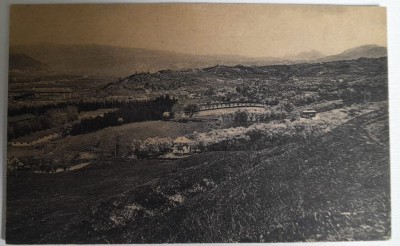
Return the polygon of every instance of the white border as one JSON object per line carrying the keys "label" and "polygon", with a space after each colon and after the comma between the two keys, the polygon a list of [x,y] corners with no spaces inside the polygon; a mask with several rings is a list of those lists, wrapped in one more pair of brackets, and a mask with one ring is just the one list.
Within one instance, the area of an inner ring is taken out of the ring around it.
{"label": "white border", "polygon": [[298,1],[292,0],[217,0],[213,1],[207,0],[177,0],[173,1],[159,0],[142,1],[132,0],[119,1],[105,0],[0,0],[0,142],[0,163],[4,165],[0,169],[0,176],[2,179],[0,194],[3,198],[3,203],[0,203],[1,219],[1,233],[0,246],[5,244],[4,238],[5,234],[4,225],[5,207],[5,189],[4,185],[6,149],[6,115],[7,109],[8,53],[8,26],[9,4],[56,3],[133,3],[142,2],[155,3],[178,2],[199,2],[208,3],[212,2],[229,3],[275,3],[298,4],[331,4],[354,5],[377,5],[387,7],[388,25],[388,44],[389,90],[390,134],[391,154],[392,220],[392,237],[389,241],[375,242],[328,242],[324,243],[320,242],[316,243],[275,243],[267,245],[278,245],[282,246],[291,245],[311,245],[315,246],[324,245],[332,246],[343,245],[364,245],[368,246],[375,245],[385,245],[400,246],[400,216],[399,218],[400,204],[399,202],[400,194],[399,184],[400,170],[399,166],[400,162],[400,99],[397,94],[400,90],[400,0],[309,0],[302,0]]}

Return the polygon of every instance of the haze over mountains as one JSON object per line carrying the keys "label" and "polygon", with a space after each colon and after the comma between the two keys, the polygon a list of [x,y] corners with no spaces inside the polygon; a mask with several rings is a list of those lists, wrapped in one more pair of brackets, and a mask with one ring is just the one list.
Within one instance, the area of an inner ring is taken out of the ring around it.
{"label": "haze over mountains", "polygon": [[84,75],[88,74],[97,75],[122,77],[127,76],[136,72],[154,72],[167,69],[174,70],[210,67],[218,64],[223,65],[235,65],[240,64],[248,66],[256,66],[285,64],[323,62],[357,59],[361,57],[371,58],[375,58],[387,56],[387,48],[375,45],[365,45],[346,50],[341,53],[336,55],[326,56],[315,50],[303,52],[296,55],[284,57],[259,57],[255,58],[236,55],[197,55],[185,54],[168,51],[133,48],[128,48],[100,45],[68,45],[38,44],[36,45],[10,46],[10,70],[25,72],[39,71],[44,70],[48,73],[59,74],[71,74]]}

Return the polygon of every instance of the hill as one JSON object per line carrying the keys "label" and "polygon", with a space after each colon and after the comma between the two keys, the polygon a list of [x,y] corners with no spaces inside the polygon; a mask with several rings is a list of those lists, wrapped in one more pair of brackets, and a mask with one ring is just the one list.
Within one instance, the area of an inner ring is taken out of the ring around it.
{"label": "hill", "polygon": [[[77,172],[58,176],[57,192],[47,198],[47,193],[40,201],[46,200],[47,207],[53,207],[53,203],[60,200],[60,195],[69,193],[71,182],[79,185],[81,190],[70,195],[77,201],[76,206],[69,212],[66,206],[43,215],[35,214],[35,218],[45,222],[39,226],[16,229],[10,221],[14,218],[8,217],[7,230],[24,230],[24,235],[40,231],[43,236],[35,236],[35,243],[108,243],[248,242],[383,240],[390,238],[390,188],[387,108],[359,116],[323,136],[303,142],[291,143],[260,151],[212,152],[197,155],[167,164],[175,167],[173,172],[163,171],[164,175],[151,180],[146,178],[140,182],[136,176],[140,174],[139,165],[130,165],[130,179],[123,170],[124,165],[100,163]],[[7,233],[14,236],[7,243],[18,243],[21,238],[18,233]],[[93,199],[84,205],[79,197],[81,192]],[[40,186],[47,187],[46,183],[53,180],[39,179]],[[97,187],[108,187],[98,194],[93,192]],[[68,221],[67,224],[54,225],[54,221]],[[16,176],[8,189],[15,189]],[[109,181],[90,183],[90,180],[104,180]],[[146,169],[154,164],[145,162]],[[15,208],[11,214],[20,215]],[[84,178],[85,184],[81,184],[79,177]],[[34,178],[26,184],[34,185]],[[14,197],[7,202],[17,202]],[[34,203],[29,210],[36,210]],[[20,193],[8,193],[16,197]],[[107,169],[98,174],[96,170]],[[97,179],[93,176],[100,175]]]}
{"label": "hill", "polygon": [[[385,143],[387,139],[387,112],[381,111],[365,115],[344,125],[327,136],[302,144],[287,145],[282,148],[254,153],[236,153],[216,154],[222,156],[200,156],[185,160],[179,166],[197,163],[194,167],[185,169],[178,173],[134,189],[114,198],[92,210],[88,220],[91,227],[89,235],[94,236],[112,231],[116,237],[111,237],[117,242],[140,242],[144,243],[179,242],[257,242],[331,240],[380,240],[390,237],[390,226],[387,222],[390,214],[388,147]],[[370,129],[378,130],[379,134],[370,135]]]}
{"label": "hill", "polygon": [[361,58],[373,58],[386,57],[387,55],[387,49],[388,48],[375,45],[363,45],[365,46],[361,46],[346,50],[339,54],[320,58],[314,61],[323,62],[336,61],[345,60],[349,60]]}
{"label": "hill", "polygon": [[27,55],[23,54],[10,54],[9,59],[9,70],[15,72],[29,72],[40,71],[46,69],[48,66],[40,61],[37,60]]}
{"label": "hill", "polygon": [[[354,60],[316,63],[304,63],[288,65],[248,66],[241,65],[231,66],[221,65],[199,69],[191,69],[178,71],[166,70],[155,73],[137,73],[116,81],[107,85],[100,93],[106,96],[111,95],[127,95],[132,96],[139,95],[143,95],[145,91],[150,89],[154,93],[160,92],[179,96],[180,91],[188,91],[204,94],[211,93],[207,90],[217,91],[221,91],[225,88],[234,88],[245,84],[249,87],[252,83],[258,85],[262,84],[270,88],[267,93],[273,93],[273,83],[281,86],[285,85],[297,86],[303,89],[305,84],[316,83],[335,84],[328,82],[335,78],[342,78],[348,81],[367,81],[372,77],[386,74],[387,70],[387,63],[386,58],[362,58]],[[279,91],[274,91],[276,97],[278,95]]]}

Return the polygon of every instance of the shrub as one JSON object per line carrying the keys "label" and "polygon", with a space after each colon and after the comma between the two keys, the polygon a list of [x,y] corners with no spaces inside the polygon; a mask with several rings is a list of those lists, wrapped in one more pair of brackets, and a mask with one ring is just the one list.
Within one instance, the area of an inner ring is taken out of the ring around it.
{"label": "shrub", "polygon": [[151,158],[155,158],[163,154],[170,152],[173,145],[173,140],[169,137],[163,138],[157,137],[153,137],[155,138],[149,138],[143,141],[137,140],[133,140],[132,145],[132,149],[131,153],[133,153],[138,158],[144,158],[148,157]]}
{"label": "shrub", "polygon": [[234,120],[235,126],[246,126],[248,122],[249,114],[248,115],[247,111],[239,111],[241,110],[234,112]]}

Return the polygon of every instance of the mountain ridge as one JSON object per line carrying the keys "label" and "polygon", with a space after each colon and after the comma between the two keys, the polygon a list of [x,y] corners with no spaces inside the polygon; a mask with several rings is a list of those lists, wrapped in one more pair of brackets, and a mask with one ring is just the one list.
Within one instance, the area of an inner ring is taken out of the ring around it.
{"label": "mountain ridge", "polygon": [[375,45],[365,45],[346,50],[337,55],[325,56],[318,51],[313,50],[301,52],[297,55],[282,57],[250,57],[239,55],[222,54],[212,55],[197,55],[180,53],[172,51],[144,49],[142,48],[129,48],[123,47],[91,44],[89,45],[74,45],[37,44],[33,45],[22,45],[10,46],[10,57],[15,54],[23,54],[41,62],[47,65],[52,72],[60,74],[74,74],[85,75],[90,74],[120,77],[128,76],[137,72],[156,72],[162,70],[177,70],[209,67],[217,65],[225,65],[232,66],[240,64],[247,66],[287,65],[306,62],[308,63],[355,59],[362,57],[373,58],[387,55],[386,48]]}
{"label": "mountain ridge", "polygon": [[317,59],[317,61],[324,62],[334,61],[345,60],[349,60],[356,59],[364,57],[365,58],[377,58],[387,56],[387,48],[382,46],[374,45],[361,45],[363,46],[359,46],[352,48],[348,49],[339,54],[335,55],[328,56]]}

